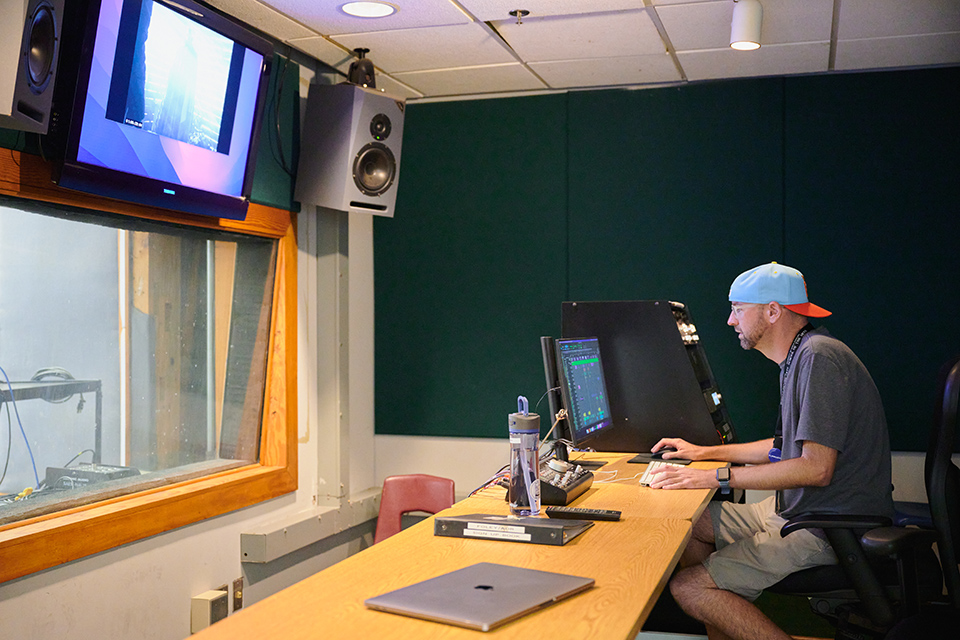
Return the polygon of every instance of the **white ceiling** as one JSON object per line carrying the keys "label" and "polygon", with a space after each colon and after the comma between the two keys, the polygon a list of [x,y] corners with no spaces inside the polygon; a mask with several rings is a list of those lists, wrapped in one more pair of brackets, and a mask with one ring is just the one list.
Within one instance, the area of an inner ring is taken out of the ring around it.
{"label": "white ceiling", "polygon": [[[367,48],[377,70],[377,87],[409,100],[624,86],[635,87],[667,85],[726,78],[804,74],[960,64],[960,0],[763,0],[762,48],[751,52],[734,51],[728,47],[734,0],[388,0],[400,10],[389,18],[369,19],[350,17],[339,9],[348,0],[206,0],[210,4],[305,53],[345,73],[354,59],[353,48]],[[518,9],[530,11],[520,24],[508,12]]]}

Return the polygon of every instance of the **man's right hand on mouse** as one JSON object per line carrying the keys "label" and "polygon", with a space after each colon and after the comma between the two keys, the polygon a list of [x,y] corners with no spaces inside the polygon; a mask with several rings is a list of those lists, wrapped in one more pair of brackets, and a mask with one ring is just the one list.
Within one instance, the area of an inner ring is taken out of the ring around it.
{"label": "man's right hand on mouse", "polygon": [[700,451],[704,448],[690,443],[682,439],[678,438],[663,438],[652,447],[651,452],[655,457],[659,457],[664,460],[674,459],[693,460],[704,459]]}

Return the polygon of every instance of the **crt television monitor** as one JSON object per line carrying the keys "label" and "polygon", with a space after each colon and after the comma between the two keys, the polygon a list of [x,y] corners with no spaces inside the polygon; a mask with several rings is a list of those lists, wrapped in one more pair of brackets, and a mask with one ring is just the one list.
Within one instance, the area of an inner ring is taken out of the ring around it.
{"label": "crt television monitor", "polygon": [[594,337],[557,339],[555,348],[558,378],[563,404],[567,412],[567,421],[570,436],[574,446],[580,448],[614,427],[610,410],[598,339]]}
{"label": "crt television monitor", "polygon": [[60,109],[69,119],[58,182],[61,186],[112,198],[198,214],[238,219],[245,218],[255,160],[260,119],[273,47],[266,40],[208,8],[188,0],[89,0],[77,58],[76,85],[61,95]]}

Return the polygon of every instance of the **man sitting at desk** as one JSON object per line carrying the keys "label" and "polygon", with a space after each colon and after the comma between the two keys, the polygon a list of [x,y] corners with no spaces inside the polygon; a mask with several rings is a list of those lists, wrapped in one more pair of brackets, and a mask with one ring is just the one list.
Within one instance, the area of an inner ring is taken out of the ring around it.
{"label": "man sitting at desk", "polygon": [[808,317],[825,317],[831,313],[808,302],[804,278],[798,270],[771,262],[742,273],[732,284],[729,296],[732,307],[727,323],[736,329],[743,349],[755,349],[780,366],[781,399],[776,438],[749,443],[701,447],[676,438],[663,438],[652,449],[676,448],[663,454],[664,459],[716,460],[749,465],[713,470],[668,466],[658,473],[650,487],[666,489],[703,488],[775,490],[777,495],[755,505],[713,501],[698,521],[680,561],[682,568],[670,582],[671,593],[685,611],[705,624],[710,638],[741,638],[786,639],[790,638],[752,604],[762,590],[794,572],[817,565],[838,563],[836,556],[820,530],[801,530],[781,539],[779,531],[786,519],[804,513],[893,515],[890,448],[884,412],[876,386],[863,364],[845,344],[809,324]]}

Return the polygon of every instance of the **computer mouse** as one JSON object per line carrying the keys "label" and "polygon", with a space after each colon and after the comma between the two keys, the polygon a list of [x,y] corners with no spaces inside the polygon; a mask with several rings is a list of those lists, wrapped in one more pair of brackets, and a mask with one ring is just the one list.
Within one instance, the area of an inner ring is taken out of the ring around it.
{"label": "computer mouse", "polygon": [[655,459],[662,459],[664,453],[669,452],[676,452],[677,450],[675,447],[666,446],[651,454],[651,457]]}

